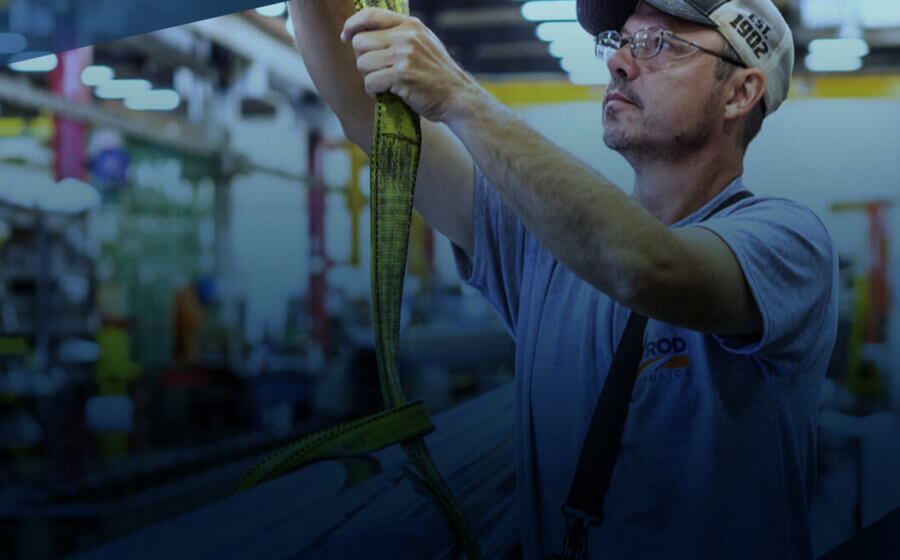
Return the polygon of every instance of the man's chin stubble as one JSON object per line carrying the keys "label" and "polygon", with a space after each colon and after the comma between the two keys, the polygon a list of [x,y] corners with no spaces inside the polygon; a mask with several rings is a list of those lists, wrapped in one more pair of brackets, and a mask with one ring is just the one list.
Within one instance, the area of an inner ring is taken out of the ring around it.
{"label": "man's chin stubble", "polygon": [[604,128],[603,140],[604,144],[610,149],[619,152],[627,151],[628,149],[633,147],[633,142],[629,141],[626,134],[622,131],[618,130],[613,130],[610,128]]}

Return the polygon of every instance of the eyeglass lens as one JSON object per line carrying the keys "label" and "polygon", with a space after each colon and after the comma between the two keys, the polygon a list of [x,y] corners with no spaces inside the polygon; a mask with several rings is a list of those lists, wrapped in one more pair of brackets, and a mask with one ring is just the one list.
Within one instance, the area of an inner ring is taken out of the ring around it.
{"label": "eyeglass lens", "polygon": [[636,59],[647,59],[651,58],[659,53],[662,40],[662,33],[660,29],[640,29],[631,37],[625,37],[614,31],[603,33],[597,37],[595,56],[603,60],[607,60],[625,44],[629,45],[632,55]]}

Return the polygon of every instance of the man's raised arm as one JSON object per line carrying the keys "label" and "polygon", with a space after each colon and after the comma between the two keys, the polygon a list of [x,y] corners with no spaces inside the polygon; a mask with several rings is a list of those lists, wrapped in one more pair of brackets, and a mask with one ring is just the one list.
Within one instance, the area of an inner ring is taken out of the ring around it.
{"label": "man's raised arm", "polygon": [[[289,7],[295,30],[295,40],[318,92],[337,115],[348,138],[370,155],[374,128],[374,111],[375,101],[366,91],[363,78],[357,68],[357,60],[351,45],[342,42],[340,36],[344,23],[355,11],[352,0],[290,0]],[[433,227],[471,254],[474,246],[472,214],[474,173],[472,159],[460,141],[443,125],[422,118],[422,148],[415,195],[415,207]]]}

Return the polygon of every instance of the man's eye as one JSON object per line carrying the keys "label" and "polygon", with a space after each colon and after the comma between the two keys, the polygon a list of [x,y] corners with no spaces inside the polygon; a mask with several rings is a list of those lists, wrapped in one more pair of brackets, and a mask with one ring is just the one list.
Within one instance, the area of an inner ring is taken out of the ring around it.
{"label": "man's eye", "polygon": [[663,47],[674,56],[678,57],[687,55],[692,52],[692,48],[688,45],[675,41],[671,42],[665,41]]}

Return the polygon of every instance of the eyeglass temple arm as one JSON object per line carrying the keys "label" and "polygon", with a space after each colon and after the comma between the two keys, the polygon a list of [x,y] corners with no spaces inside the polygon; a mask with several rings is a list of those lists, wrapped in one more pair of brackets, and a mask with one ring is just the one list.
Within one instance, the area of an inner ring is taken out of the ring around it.
{"label": "eyeglass temple arm", "polygon": [[704,52],[726,61],[739,67],[745,68],[748,66],[741,61],[706,48],[696,43],[686,39],[684,39],[675,35],[670,32],[664,32],[664,35],[695,47]]}

